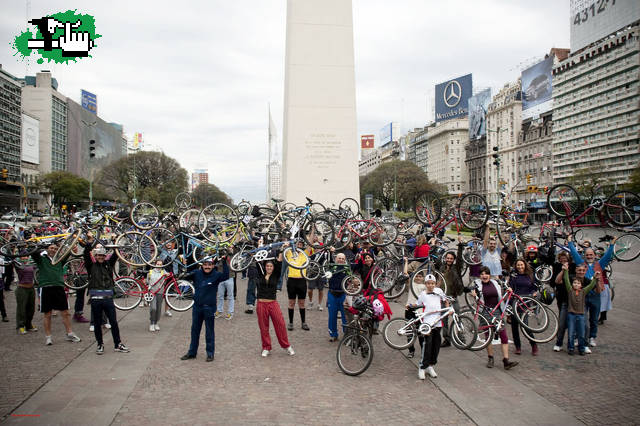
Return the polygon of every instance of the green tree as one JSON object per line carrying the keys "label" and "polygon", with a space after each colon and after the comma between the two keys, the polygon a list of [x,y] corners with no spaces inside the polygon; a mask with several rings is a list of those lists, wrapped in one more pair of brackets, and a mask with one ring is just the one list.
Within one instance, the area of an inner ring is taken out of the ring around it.
{"label": "green tree", "polygon": [[578,169],[572,176],[567,179],[567,183],[574,187],[580,195],[581,199],[588,201],[590,198],[593,190],[597,194],[609,194],[613,192],[614,186],[614,181],[607,177],[607,173],[600,168],[592,167],[587,167],[589,168]]}
{"label": "green tree", "polygon": [[363,203],[365,194],[373,194],[374,200],[387,210],[391,210],[395,199],[398,205],[398,209],[402,211],[408,211],[413,209],[414,203],[417,196],[420,192],[428,189],[437,191],[446,195],[446,189],[441,185],[429,181],[426,174],[420,167],[409,161],[394,160],[382,164],[365,176],[360,177],[360,193],[361,203]]}
{"label": "green tree", "polygon": [[97,175],[96,181],[106,193],[113,198],[129,202],[134,198],[134,188],[137,199],[151,202],[160,207],[172,208],[176,194],[188,190],[188,175],[186,170],[174,159],[160,152],[148,151],[141,151],[118,160],[104,167]]}
{"label": "green tree", "polygon": [[216,185],[208,183],[200,183],[192,193],[192,204],[197,207],[202,208],[213,203],[223,203],[231,205],[233,201],[226,193],[219,189]]}
{"label": "green tree", "polygon": [[89,193],[89,183],[86,179],[76,176],[69,172],[63,171],[55,171],[44,175],[41,182],[42,187],[47,189],[54,196],[54,205],[61,206],[62,204],[77,203],[88,199]]}
{"label": "green tree", "polygon": [[640,162],[630,176],[630,182],[624,187],[628,190],[637,193],[635,194],[640,194]]}

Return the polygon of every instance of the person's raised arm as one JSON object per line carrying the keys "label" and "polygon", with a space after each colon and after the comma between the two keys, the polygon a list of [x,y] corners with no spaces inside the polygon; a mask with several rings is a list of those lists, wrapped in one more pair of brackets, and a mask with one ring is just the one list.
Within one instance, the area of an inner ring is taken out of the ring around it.
{"label": "person's raised arm", "polygon": [[582,257],[577,250],[571,238],[570,234],[567,238],[568,242],[568,246],[572,257],[576,265],[580,265],[585,262],[584,261]]}
{"label": "person's raised arm", "polygon": [[567,264],[563,264],[563,278],[567,291],[570,292],[571,290],[571,284],[569,280],[568,266]]}
{"label": "person's raised arm", "polygon": [[615,243],[617,239],[617,237],[615,237],[611,242],[604,254],[598,262],[600,265],[601,269],[605,269],[607,265],[611,262],[613,258],[614,248]]}
{"label": "person's raised arm", "polygon": [[590,292],[593,289],[600,279],[601,275],[600,271],[596,271],[590,283],[584,288],[584,292],[585,294]]}
{"label": "person's raised arm", "polygon": [[486,224],[483,240],[483,248],[488,250],[490,233],[490,227],[487,225]]}
{"label": "person's raised arm", "polygon": [[463,250],[466,244],[463,239],[461,235],[459,235],[458,238],[458,244],[456,257],[456,261],[455,265],[457,273],[460,275],[463,267],[464,262],[462,256]]}

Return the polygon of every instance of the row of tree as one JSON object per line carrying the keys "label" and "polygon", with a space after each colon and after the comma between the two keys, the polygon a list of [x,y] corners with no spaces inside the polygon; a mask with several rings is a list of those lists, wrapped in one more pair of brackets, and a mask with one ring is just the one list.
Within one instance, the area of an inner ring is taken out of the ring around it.
{"label": "row of tree", "polygon": [[[110,200],[126,204],[130,204],[134,198],[151,202],[160,207],[165,208],[173,207],[175,198],[178,193],[188,191],[189,187],[188,173],[176,160],[160,152],[146,151],[141,151],[122,158],[104,167],[97,172],[93,184],[93,201]],[[57,171],[46,174],[41,181],[41,185],[53,195],[55,205],[60,206],[64,204],[80,204],[89,200],[89,181],[65,171]],[[207,183],[199,185],[192,194],[192,204],[198,208],[216,202],[232,203],[232,199],[215,185]]]}

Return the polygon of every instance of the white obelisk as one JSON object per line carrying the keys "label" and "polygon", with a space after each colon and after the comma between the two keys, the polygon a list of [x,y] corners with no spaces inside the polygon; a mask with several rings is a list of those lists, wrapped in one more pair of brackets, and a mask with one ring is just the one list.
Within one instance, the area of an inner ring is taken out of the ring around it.
{"label": "white obelisk", "polygon": [[287,0],[287,31],[286,40],[282,186],[282,197],[289,202],[304,204],[306,196],[327,206],[336,205],[346,196],[359,200],[358,150],[356,123],[355,84],[352,6],[351,0]]}

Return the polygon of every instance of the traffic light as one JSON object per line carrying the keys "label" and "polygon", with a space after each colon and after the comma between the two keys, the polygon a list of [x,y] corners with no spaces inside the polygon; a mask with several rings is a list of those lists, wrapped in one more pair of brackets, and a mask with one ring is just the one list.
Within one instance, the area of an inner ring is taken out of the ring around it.
{"label": "traffic light", "polygon": [[89,157],[90,159],[95,157],[95,145],[96,141],[92,139],[92,140],[89,141]]}
{"label": "traffic light", "polygon": [[498,152],[499,148],[496,146],[493,147],[494,154],[492,155],[494,159],[493,163],[494,165],[499,167],[500,164],[500,160]]}
{"label": "traffic light", "polygon": [[527,174],[526,177],[527,186],[528,185],[532,184],[531,183],[531,179],[532,175],[531,174]]}
{"label": "traffic light", "polygon": [[1,174],[2,180],[7,180],[8,176],[8,169],[4,168],[1,170]]}

